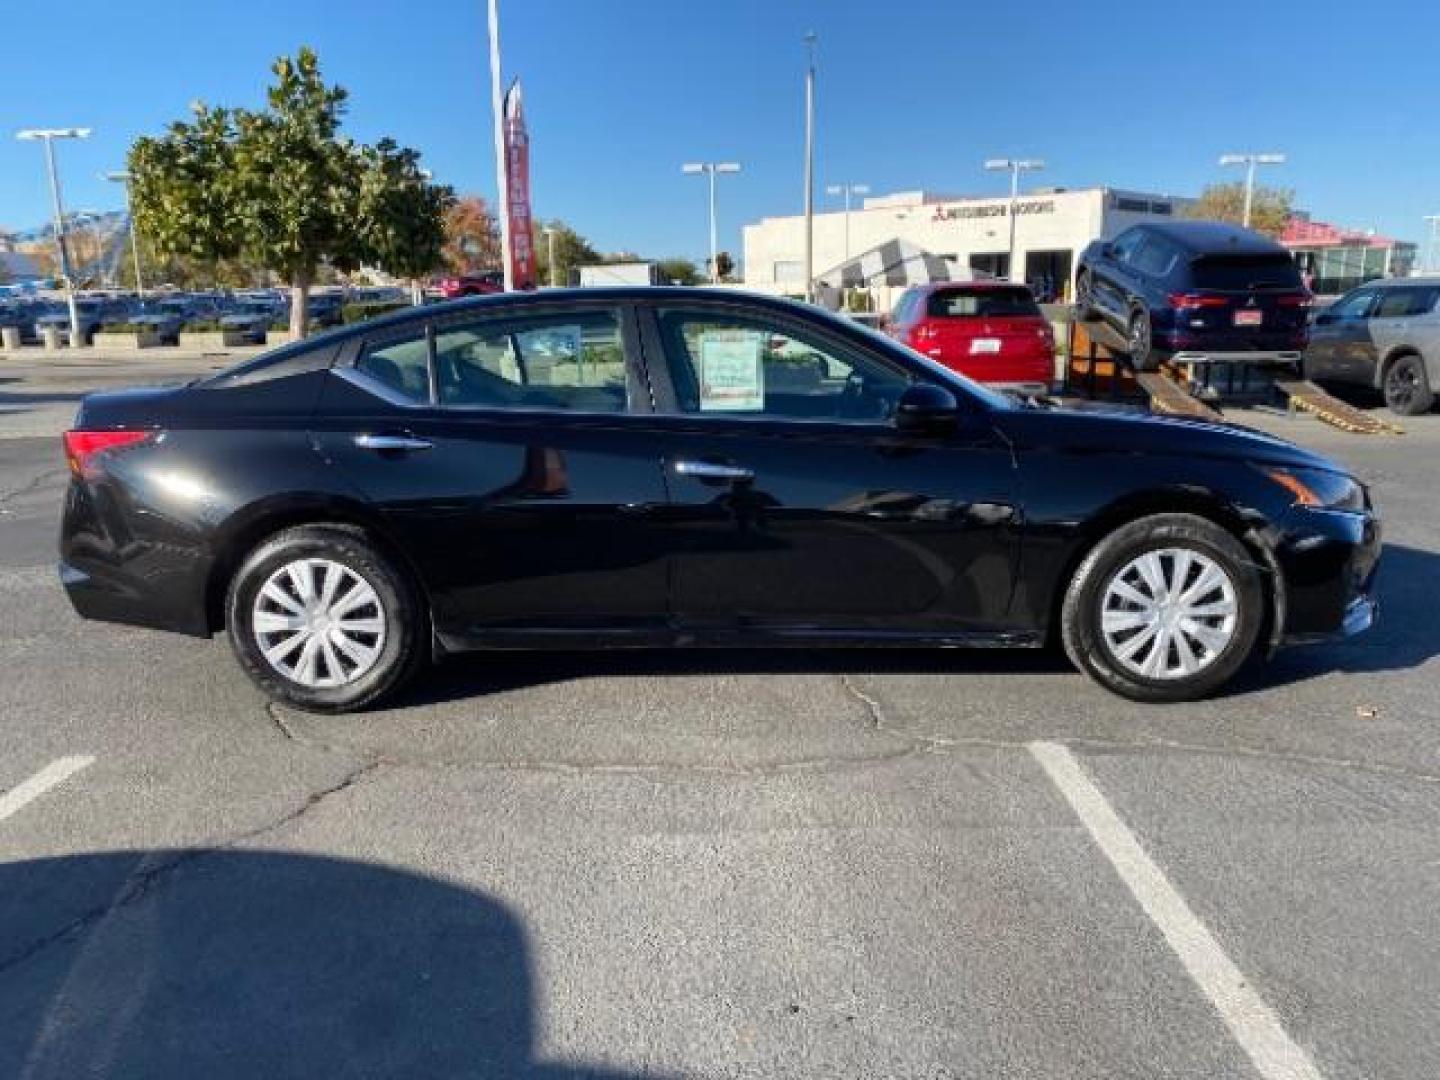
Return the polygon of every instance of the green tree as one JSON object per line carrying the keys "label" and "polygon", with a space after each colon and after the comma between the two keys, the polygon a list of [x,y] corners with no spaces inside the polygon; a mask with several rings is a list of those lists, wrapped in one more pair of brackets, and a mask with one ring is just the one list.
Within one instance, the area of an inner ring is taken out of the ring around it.
{"label": "green tree", "polygon": [[565,285],[569,283],[577,267],[602,263],[603,258],[587,239],[561,220],[554,219],[543,222],[536,220],[534,248],[537,254],[537,281],[548,285],[552,280],[549,258],[552,240],[546,236],[545,229],[553,230],[553,246],[557,273],[553,279],[558,285]]}
{"label": "green tree", "polygon": [[[1243,224],[1244,216],[1245,186],[1243,182],[1208,185],[1196,201],[1184,210],[1184,216],[1194,219]],[[1291,216],[1294,192],[1286,189],[1258,185],[1254,188],[1250,227],[1256,231],[1274,237],[1283,232]]]}
{"label": "green tree", "polygon": [[661,278],[671,283],[682,285],[696,285],[701,283],[704,279],[697,265],[691,260],[681,257],[672,257],[659,260],[657,266]]}
{"label": "green tree", "polygon": [[420,174],[417,156],[387,140],[368,148],[339,134],[348,96],[344,88],[325,84],[314,51],[303,47],[295,58],[279,57],[271,69],[275,77],[264,111],[194,106],[192,122],[174,122],[163,136],[139,138],[128,155],[135,214],[141,233],[159,255],[184,257],[217,267],[235,261],[273,272],[292,287],[291,331],[301,337],[307,329],[309,288],[327,271],[352,272],[366,261],[403,275],[438,261],[441,218],[450,196],[448,187],[431,189]]}

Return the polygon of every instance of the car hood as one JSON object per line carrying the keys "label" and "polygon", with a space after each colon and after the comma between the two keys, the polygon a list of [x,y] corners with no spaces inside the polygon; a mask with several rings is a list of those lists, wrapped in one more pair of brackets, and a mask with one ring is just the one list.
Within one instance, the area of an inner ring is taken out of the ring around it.
{"label": "car hood", "polygon": [[1348,474],[1349,470],[1333,460],[1267,433],[1235,424],[1117,409],[1016,409],[996,414],[996,425],[1015,445],[1018,452],[1052,450],[1080,453],[1131,453],[1157,456],[1202,457],[1325,470]]}

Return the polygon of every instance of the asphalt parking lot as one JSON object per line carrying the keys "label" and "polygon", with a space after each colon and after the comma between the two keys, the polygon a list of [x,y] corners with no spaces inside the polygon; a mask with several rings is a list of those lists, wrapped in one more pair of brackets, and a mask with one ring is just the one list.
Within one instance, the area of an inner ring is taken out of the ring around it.
{"label": "asphalt parking lot", "polygon": [[137,359],[127,364],[0,364],[0,1076],[1083,1077],[1432,1077],[1440,1054],[1440,585],[1439,414],[1408,422],[1404,437],[1360,437],[1274,413],[1237,417],[1340,457],[1373,486],[1388,536],[1379,627],[1353,642],[1290,651],[1249,671],[1223,699],[1150,708],[1109,696],[1054,655],[852,652],[496,656],[449,663],[387,711],[324,719],[269,706],[233,663],[226,644],[79,622],[54,579],[54,539],[66,474],[56,437],[85,389],[182,375],[179,363]]}

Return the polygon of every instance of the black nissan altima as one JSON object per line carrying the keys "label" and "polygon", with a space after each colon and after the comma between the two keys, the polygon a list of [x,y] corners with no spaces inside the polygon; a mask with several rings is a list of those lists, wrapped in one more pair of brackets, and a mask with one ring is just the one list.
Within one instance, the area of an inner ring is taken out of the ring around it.
{"label": "black nissan altima", "polygon": [[378,702],[433,658],[472,649],[688,646],[1063,646],[1075,665],[1120,695],[1160,703],[1212,693],[1250,657],[1289,642],[1353,633],[1371,624],[1380,528],[1366,489],[1333,461],[1244,428],[1133,414],[1062,410],[998,395],[853,322],[783,300],[703,289],[635,288],[500,295],[419,308],[303,341],[187,386],[92,394],[64,439],[72,473],[61,535],[61,580],[81,616],[203,635],[226,630],[244,670],[270,695],[305,709],[340,712]]}

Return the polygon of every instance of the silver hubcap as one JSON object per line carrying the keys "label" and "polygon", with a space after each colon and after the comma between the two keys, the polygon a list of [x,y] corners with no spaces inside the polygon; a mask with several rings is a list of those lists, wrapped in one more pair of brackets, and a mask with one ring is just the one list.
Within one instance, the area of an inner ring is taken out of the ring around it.
{"label": "silver hubcap", "polygon": [[385,612],[375,589],[351,568],[327,559],[301,559],[284,565],[271,574],[257,594],[252,611],[252,626],[259,648],[269,664],[284,677],[309,688],[337,687],[352,683],[372,669],[380,657],[386,634]]}
{"label": "silver hubcap", "polygon": [[1129,671],[1150,679],[1168,680],[1193,676],[1213,663],[1234,637],[1239,610],[1234,585],[1227,573],[1212,559],[1196,550],[1166,547],[1138,556],[1115,574],[1106,588],[1101,615],[1101,631],[1112,655]]}

